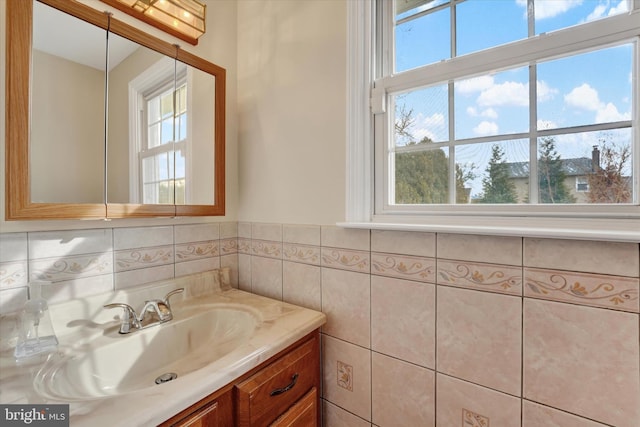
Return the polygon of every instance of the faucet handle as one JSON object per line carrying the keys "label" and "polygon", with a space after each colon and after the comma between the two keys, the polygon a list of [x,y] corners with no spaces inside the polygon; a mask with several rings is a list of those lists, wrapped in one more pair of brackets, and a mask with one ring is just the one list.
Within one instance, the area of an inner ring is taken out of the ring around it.
{"label": "faucet handle", "polygon": [[136,315],[135,310],[129,305],[125,303],[111,303],[103,306],[103,307],[108,309],[115,308],[123,308],[124,310],[123,314],[122,321],[119,332],[121,334],[128,334],[131,330],[132,326],[139,328],[139,322]]}
{"label": "faucet handle", "polygon": [[165,295],[164,299],[162,301],[166,306],[170,308],[169,299],[170,297],[179,293],[182,293],[184,290],[184,288],[179,288],[172,291]]}

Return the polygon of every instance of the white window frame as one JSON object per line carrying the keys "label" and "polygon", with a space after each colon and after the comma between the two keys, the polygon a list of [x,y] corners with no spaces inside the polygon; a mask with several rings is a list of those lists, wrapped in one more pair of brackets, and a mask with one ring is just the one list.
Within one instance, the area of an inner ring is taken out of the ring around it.
{"label": "white window frame", "polygon": [[[383,167],[384,156],[373,143],[374,127],[376,132],[389,132],[388,120],[381,119],[386,111],[387,94],[407,89],[409,73],[420,73],[413,70],[374,81],[374,65],[383,63],[374,53],[374,36],[375,0],[347,2],[348,25],[347,74],[347,142],[346,221],[338,224],[345,227],[433,231],[461,233],[509,235],[539,237],[569,238],[640,242],[640,205],[590,206],[580,205],[578,209],[574,206],[515,205],[491,207],[463,205],[466,211],[455,205],[430,206],[422,211],[384,204],[385,196],[379,189],[385,187],[382,174],[375,175],[374,170]],[[569,35],[561,31],[548,34],[544,37],[571,37],[578,50],[593,48],[596,44],[594,38],[599,37],[597,45],[604,46],[624,38],[630,39],[638,34],[637,21],[640,17],[640,0],[630,0],[632,12],[592,23],[586,28],[574,30]],[[472,53],[430,67],[433,73],[428,82],[438,82],[437,73],[450,77],[454,66],[459,75],[476,74],[512,66],[512,62],[479,68]],[[522,48],[532,42],[525,40],[499,47],[502,51],[520,57],[519,63],[525,64],[535,57],[536,52],[529,52],[529,56],[522,55]],[[633,165],[635,192],[640,186],[640,132],[636,132]],[[640,129],[640,107],[634,104],[632,119],[635,129]],[[540,50],[545,49],[545,57],[549,57],[554,41],[550,39],[548,45],[541,45]],[[601,37],[611,25],[615,26],[617,34]],[[638,76],[638,54],[633,75]],[[382,31],[394,31],[387,25]],[[566,52],[558,51],[552,53],[559,55]]]}

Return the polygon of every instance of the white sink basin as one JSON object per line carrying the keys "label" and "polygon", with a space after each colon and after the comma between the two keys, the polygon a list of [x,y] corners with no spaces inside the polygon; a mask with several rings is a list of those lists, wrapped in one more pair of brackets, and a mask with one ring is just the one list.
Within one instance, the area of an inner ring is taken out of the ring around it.
{"label": "white sink basin", "polygon": [[168,373],[176,373],[178,382],[181,376],[201,368],[226,355],[249,340],[259,322],[258,316],[252,311],[241,306],[221,305],[195,306],[175,314],[172,321],[125,335],[112,334],[98,338],[95,342],[69,349],[63,349],[48,360],[35,378],[35,388],[47,397],[65,401],[86,400],[118,395],[150,387],[163,387],[155,382],[156,378]]}

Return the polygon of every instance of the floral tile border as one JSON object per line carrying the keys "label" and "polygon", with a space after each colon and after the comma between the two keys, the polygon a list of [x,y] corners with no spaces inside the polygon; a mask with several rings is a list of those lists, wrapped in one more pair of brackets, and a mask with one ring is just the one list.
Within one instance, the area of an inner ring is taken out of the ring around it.
{"label": "floral tile border", "polygon": [[253,239],[251,242],[251,254],[253,255],[271,258],[278,259],[282,259],[282,243],[280,242]]}
{"label": "floral tile border", "polygon": [[0,263],[0,289],[7,289],[26,286],[28,282],[27,275],[27,261],[19,261],[17,262],[10,262]]}
{"label": "floral tile border", "polygon": [[299,244],[285,243],[283,246],[283,259],[289,261],[302,263],[319,266],[321,262],[321,252],[320,247],[311,245],[303,245]]}
{"label": "floral tile border", "polygon": [[522,268],[513,266],[483,263],[476,263],[463,261],[449,260],[442,260],[438,259],[438,284],[447,285],[457,287],[476,289],[521,296],[522,294]]}
{"label": "floral tile border", "polygon": [[220,255],[219,248],[219,243],[216,239],[212,241],[196,242],[195,243],[177,244],[175,246],[175,263],[199,259],[216,257]]}
{"label": "floral tile border", "polygon": [[591,306],[608,308],[622,311],[639,312],[639,298],[640,279],[627,277],[544,269],[530,268],[525,268],[524,272],[525,282],[525,296],[574,303]]}
{"label": "floral tile border", "polygon": [[489,427],[490,420],[488,417],[481,415],[469,410],[462,408],[462,427]]}
{"label": "floral tile border", "polygon": [[352,250],[328,247],[321,247],[321,266],[331,268],[366,273],[370,273],[370,253],[367,251]]}
{"label": "floral tile border", "polygon": [[250,255],[251,253],[251,239],[249,238],[238,238],[237,241],[237,250],[239,254],[245,254]]}
{"label": "floral tile border", "polygon": [[436,275],[436,260],[432,258],[372,252],[371,255],[371,274],[396,278],[419,281],[424,282],[435,283]]}
{"label": "floral tile border", "polygon": [[338,360],[337,363],[337,384],[338,386],[351,392],[353,392],[353,367],[343,362]]}
{"label": "floral tile border", "polygon": [[174,255],[173,246],[161,246],[157,247],[141,248],[129,250],[116,251],[114,255],[115,261],[115,271],[120,272],[138,269],[165,265],[174,263]]}
{"label": "floral tile border", "polygon": [[238,253],[238,238],[226,238],[220,240],[219,244],[220,248],[220,255],[230,255]]}
{"label": "floral tile border", "polygon": [[113,273],[113,257],[111,253],[74,256],[60,258],[38,259],[30,262],[30,280],[35,279],[56,282],[86,277],[95,276]]}

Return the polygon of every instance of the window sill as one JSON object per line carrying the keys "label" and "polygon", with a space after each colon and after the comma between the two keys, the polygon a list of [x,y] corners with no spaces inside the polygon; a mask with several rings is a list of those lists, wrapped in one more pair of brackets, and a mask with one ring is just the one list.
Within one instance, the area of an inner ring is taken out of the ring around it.
{"label": "window sill", "polygon": [[610,241],[640,243],[640,218],[615,219],[599,218],[545,218],[523,217],[490,217],[468,216],[445,217],[441,216],[419,217],[408,216],[400,218],[396,216],[375,216],[373,221],[367,222],[350,221],[338,223],[339,227],[366,229],[447,233],[508,236],[545,238]]}

